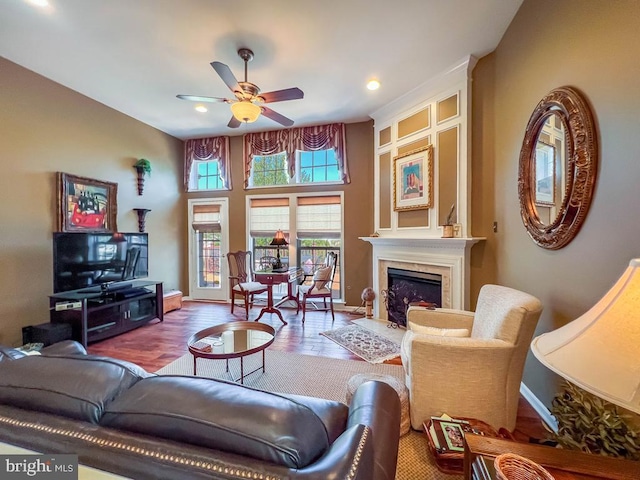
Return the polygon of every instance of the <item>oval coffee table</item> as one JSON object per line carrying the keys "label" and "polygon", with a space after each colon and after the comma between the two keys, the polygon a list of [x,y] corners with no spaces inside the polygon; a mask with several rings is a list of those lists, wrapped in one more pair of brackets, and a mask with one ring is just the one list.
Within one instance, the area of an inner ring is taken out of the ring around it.
{"label": "oval coffee table", "polygon": [[262,351],[262,372],[265,372],[265,349],[272,344],[275,338],[275,329],[271,326],[263,323],[243,321],[236,321],[221,324],[197,332],[190,337],[187,343],[188,349],[194,358],[194,375],[196,375],[196,363],[198,358],[213,359],[226,359],[226,371],[229,372],[229,359],[240,358],[240,377],[233,380],[243,382],[244,378],[250,374],[260,370],[260,367],[244,374],[243,357]]}

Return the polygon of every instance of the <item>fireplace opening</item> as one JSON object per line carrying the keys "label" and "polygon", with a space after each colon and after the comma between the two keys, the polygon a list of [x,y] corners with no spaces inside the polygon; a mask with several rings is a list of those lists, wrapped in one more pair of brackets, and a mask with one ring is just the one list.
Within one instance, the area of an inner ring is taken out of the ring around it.
{"label": "fireplace opening", "polygon": [[400,326],[406,326],[406,312],[410,303],[424,301],[424,302],[433,303],[438,307],[442,307],[442,276],[437,274],[406,270],[394,268],[387,268],[388,289],[382,293],[383,295],[388,315],[388,320]]}

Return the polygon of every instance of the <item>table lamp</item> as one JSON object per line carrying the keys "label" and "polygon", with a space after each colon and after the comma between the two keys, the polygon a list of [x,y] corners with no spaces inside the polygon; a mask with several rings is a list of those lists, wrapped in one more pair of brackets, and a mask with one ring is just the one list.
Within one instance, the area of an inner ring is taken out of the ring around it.
{"label": "table lamp", "polygon": [[573,384],[605,400],[640,415],[640,355],[638,351],[640,344],[640,258],[631,259],[628,267],[612,288],[591,309],[575,320],[557,329],[534,338],[531,345],[532,351],[541,363]]}
{"label": "table lamp", "polygon": [[276,270],[282,269],[282,264],[280,258],[280,247],[288,245],[288,243],[282,230],[277,230],[275,235],[270,244],[272,246],[277,246],[277,259],[274,265],[273,264],[273,269]]}

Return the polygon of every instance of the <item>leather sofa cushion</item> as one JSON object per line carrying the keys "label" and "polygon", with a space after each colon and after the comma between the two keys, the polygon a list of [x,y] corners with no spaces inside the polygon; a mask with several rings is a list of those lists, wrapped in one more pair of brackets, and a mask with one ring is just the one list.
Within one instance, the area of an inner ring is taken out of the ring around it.
{"label": "leather sofa cushion", "polygon": [[307,406],[316,413],[322,421],[329,436],[329,444],[331,444],[345,431],[347,424],[349,412],[349,408],[345,404],[331,400],[308,396],[289,394],[280,394],[280,395]]}
{"label": "leather sofa cushion", "polygon": [[135,364],[114,359],[85,356],[62,357],[29,356],[13,361],[0,361],[0,403],[14,406],[22,409],[40,411],[97,424],[107,404],[142,378],[151,375]]}
{"label": "leather sofa cushion", "polygon": [[[43,355],[52,356],[86,355],[87,353],[85,348],[78,342],[71,340],[66,340],[43,348],[39,353]],[[1,345],[0,346],[0,362],[4,360],[16,360],[27,356],[25,353],[17,349]]]}
{"label": "leather sofa cushion", "polygon": [[83,355],[87,355],[87,352],[84,346],[80,343],[76,341],[72,340],[63,340],[65,341],[58,342],[46,347],[41,350],[41,355],[52,356],[62,356]]}
{"label": "leather sofa cushion", "polygon": [[[291,398],[219,380],[182,376],[158,376],[141,380],[108,406],[99,424],[105,426],[169,439],[246,456],[293,468],[303,468],[318,459],[328,448],[334,433],[329,433],[321,418],[308,406]],[[334,407],[340,411],[346,406],[334,401]]]}

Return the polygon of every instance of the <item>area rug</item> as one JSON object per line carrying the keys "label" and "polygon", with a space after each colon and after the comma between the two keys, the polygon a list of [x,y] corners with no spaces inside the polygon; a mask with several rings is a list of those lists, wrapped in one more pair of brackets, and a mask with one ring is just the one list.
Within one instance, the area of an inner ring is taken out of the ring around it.
{"label": "area rug", "polygon": [[370,363],[377,364],[396,357],[400,356],[400,344],[373,331],[356,324],[352,324],[333,330],[322,332],[320,334],[326,337]]}
{"label": "area rug", "polygon": [[[401,344],[404,335],[406,331],[406,327],[398,327],[391,322],[384,320],[372,318],[371,319],[365,318],[360,318],[350,321],[353,323],[373,331],[378,334],[396,343]],[[389,325],[395,325],[394,329]]]}
{"label": "area rug", "polygon": [[[266,370],[263,374],[261,370],[246,377],[245,384],[252,387],[274,392],[307,395],[344,402],[347,390],[347,383],[351,376],[360,373],[375,373],[403,378],[402,366],[382,364],[373,365],[362,361],[334,359],[330,358],[282,352],[266,349]],[[429,452],[425,436],[416,430],[400,438],[396,480],[460,480],[462,476],[444,474],[437,469]],[[225,372],[225,361],[199,359],[197,366],[198,376],[228,380],[231,374],[237,379],[239,372],[239,360],[230,360],[230,373]],[[189,353],[156,372],[161,375],[191,375],[193,371],[193,358]],[[250,371],[261,365],[262,356],[258,353],[244,358],[245,371]]]}

